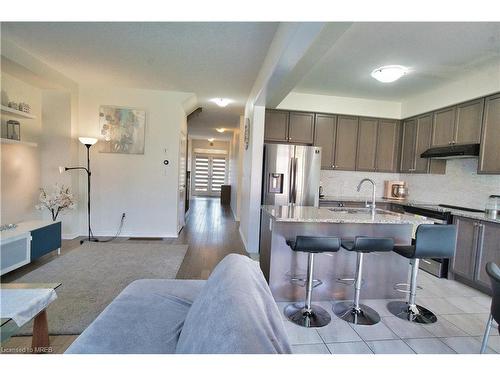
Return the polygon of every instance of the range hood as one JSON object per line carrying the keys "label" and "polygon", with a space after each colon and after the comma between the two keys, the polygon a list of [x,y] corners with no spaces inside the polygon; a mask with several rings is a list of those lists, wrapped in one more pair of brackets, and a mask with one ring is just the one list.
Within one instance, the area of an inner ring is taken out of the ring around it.
{"label": "range hood", "polygon": [[478,157],[479,153],[479,144],[468,144],[464,145],[454,145],[439,147],[430,148],[420,155],[422,158],[443,159],[468,158],[473,158]]}

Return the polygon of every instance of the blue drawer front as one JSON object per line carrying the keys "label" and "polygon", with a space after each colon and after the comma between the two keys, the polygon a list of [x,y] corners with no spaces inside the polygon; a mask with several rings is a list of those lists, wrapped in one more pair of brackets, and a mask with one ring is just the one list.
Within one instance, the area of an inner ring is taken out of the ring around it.
{"label": "blue drawer front", "polygon": [[61,224],[62,223],[58,222],[42,228],[37,229],[31,232],[32,239],[31,244],[31,261],[32,261],[44,255],[61,247]]}

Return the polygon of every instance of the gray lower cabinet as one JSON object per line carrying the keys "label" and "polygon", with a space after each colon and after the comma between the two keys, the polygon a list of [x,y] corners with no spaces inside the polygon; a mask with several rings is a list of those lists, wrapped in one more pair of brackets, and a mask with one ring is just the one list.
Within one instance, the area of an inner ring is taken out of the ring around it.
{"label": "gray lower cabinet", "polygon": [[376,152],[376,156],[375,167],[377,172],[398,172],[398,160],[400,141],[400,129],[401,127],[399,121],[384,119],[380,119],[378,125],[378,130]]}
{"label": "gray lower cabinet", "polygon": [[339,170],[348,170],[353,171],[356,167],[356,156],[358,132],[358,117],[348,116],[338,116],[337,123],[335,150],[334,149],[335,157],[334,169]]}
{"label": "gray lower cabinet", "polygon": [[265,117],[265,126],[264,137],[265,141],[280,142],[288,142],[288,131],[289,113],[285,111],[266,110]]}
{"label": "gray lower cabinet", "polygon": [[490,288],[490,281],[485,271],[486,262],[492,261],[498,264],[500,263],[500,224],[460,217],[454,217],[454,222],[457,226],[457,247],[455,255],[451,263],[452,264],[451,271],[454,276],[472,286],[487,292]]}
{"label": "gray lower cabinet", "polygon": [[337,115],[316,114],[315,123],[315,130],[314,145],[322,148],[321,169],[334,169],[334,148],[336,136]]}
{"label": "gray lower cabinet", "polygon": [[289,117],[288,141],[292,143],[313,144],[314,140],[314,114],[312,113],[290,112]]}
{"label": "gray lower cabinet", "polygon": [[358,137],[357,142],[356,170],[361,171],[370,171],[372,172],[376,170],[377,139],[379,122],[378,119],[372,118],[360,118],[359,121]]}
{"label": "gray lower cabinet", "polygon": [[484,117],[481,138],[481,145],[478,170],[478,173],[493,174],[500,174],[500,93],[489,97],[485,99],[484,112]]}

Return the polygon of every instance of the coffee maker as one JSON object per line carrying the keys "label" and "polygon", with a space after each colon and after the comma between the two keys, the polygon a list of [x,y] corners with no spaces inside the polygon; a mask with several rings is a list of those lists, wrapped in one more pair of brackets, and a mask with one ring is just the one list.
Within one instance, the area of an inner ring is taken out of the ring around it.
{"label": "coffee maker", "polygon": [[404,181],[390,181],[386,180],[384,183],[384,198],[389,199],[405,200],[408,196],[408,189]]}

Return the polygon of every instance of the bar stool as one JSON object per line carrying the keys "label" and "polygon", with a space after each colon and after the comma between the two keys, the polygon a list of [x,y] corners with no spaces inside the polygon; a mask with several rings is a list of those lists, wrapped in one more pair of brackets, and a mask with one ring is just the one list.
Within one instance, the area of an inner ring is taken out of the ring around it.
{"label": "bar stool", "polygon": [[353,240],[342,240],[342,247],[349,251],[357,252],[357,263],[355,279],[355,292],[353,302],[338,302],[333,307],[334,313],[343,320],[352,323],[359,325],[372,325],[380,322],[380,316],[376,311],[368,306],[359,303],[362,283],[363,257],[365,253],[378,252],[391,252],[394,246],[394,242],[392,238],[379,238],[358,236]]}
{"label": "bar stool", "polygon": [[500,334],[500,268],[496,264],[492,262],[488,262],[486,265],[486,271],[491,280],[492,291],[493,293],[490,313],[486,328],[485,330],[480,353],[483,354],[486,350],[486,349],[493,320],[495,320],[499,325],[498,329]]}
{"label": "bar stool", "polygon": [[319,237],[297,236],[295,240],[289,240],[285,243],[294,251],[308,253],[308,262],[306,284],[306,292],[305,303],[296,303],[285,306],[284,315],[295,324],[305,327],[321,327],[327,325],[331,320],[330,314],[324,309],[311,303],[312,299],[314,263],[314,255],[318,253],[331,252],[337,252],[340,248],[340,240],[336,237]]}
{"label": "bar stool", "polygon": [[427,258],[450,258],[454,256],[456,247],[456,225],[449,225],[421,224],[417,229],[415,239],[415,245],[409,246],[395,246],[394,251],[410,260],[411,274],[409,296],[408,301],[396,301],[390,302],[387,306],[389,311],[394,315],[404,320],[419,323],[427,324],[437,322],[437,317],[431,311],[421,306],[416,304],[417,275],[419,267],[419,260]]}

